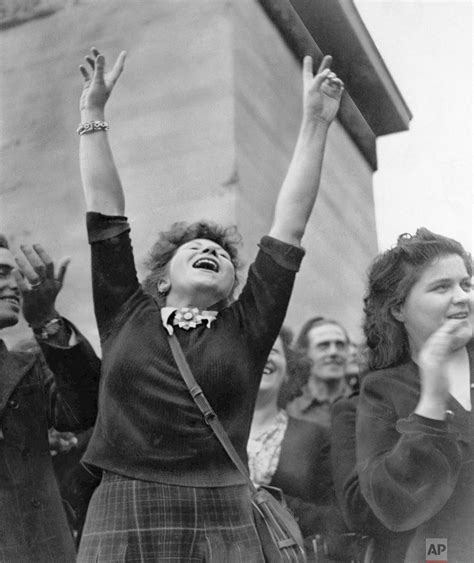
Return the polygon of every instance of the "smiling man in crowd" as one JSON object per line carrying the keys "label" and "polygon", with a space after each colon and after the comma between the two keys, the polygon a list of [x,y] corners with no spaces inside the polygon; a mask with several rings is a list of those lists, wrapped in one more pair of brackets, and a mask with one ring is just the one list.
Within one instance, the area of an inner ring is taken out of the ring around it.
{"label": "smiling man in crowd", "polygon": [[302,328],[296,342],[296,348],[307,356],[311,366],[308,379],[301,389],[301,395],[297,396],[287,407],[288,413],[293,417],[312,421],[330,427],[330,410],[333,403],[339,398],[350,394],[351,390],[345,379],[347,362],[349,350],[349,338],[347,333],[341,325],[335,321],[321,317],[315,317],[308,320]]}
{"label": "smiling man in crowd", "polygon": [[0,234],[0,331],[18,323],[21,311],[32,329],[42,353],[11,352],[0,339],[0,561],[45,562],[57,562],[66,563],[75,561],[75,548],[61,501],[53,470],[48,439],[48,427],[74,431],[91,427],[96,419],[100,363],[91,347],[78,331],[55,311],[55,301],[62,285],[68,262],[63,262],[55,276],[54,264],[40,245],[22,248],[23,256],[15,261],[4,236]]}

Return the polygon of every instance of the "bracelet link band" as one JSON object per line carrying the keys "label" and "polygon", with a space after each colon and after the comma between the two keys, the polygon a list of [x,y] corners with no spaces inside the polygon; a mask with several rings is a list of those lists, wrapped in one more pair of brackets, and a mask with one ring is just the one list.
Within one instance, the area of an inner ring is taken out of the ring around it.
{"label": "bracelet link band", "polygon": [[62,317],[55,317],[47,322],[41,326],[32,327],[33,333],[42,340],[46,340],[52,336],[56,335],[61,329],[63,325]]}
{"label": "bracelet link band", "polygon": [[105,121],[96,120],[94,121],[86,122],[79,125],[76,131],[78,135],[82,135],[99,131],[105,131],[109,130],[109,123]]}

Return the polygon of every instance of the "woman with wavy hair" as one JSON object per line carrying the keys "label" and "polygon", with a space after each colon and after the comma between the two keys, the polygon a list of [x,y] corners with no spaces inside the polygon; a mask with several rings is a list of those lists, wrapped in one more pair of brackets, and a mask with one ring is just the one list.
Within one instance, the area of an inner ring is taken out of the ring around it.
{"label": "woman with wavy hair", "polygon": [[261,239],[260,248],[238,300],[232,301],[238,263],[235,231],[204,221],[190,225],[179,224],[161,235],[150,256],[150,273],[143,289],[137,279],[125,210],[123,191],[108,142],[104,106],[124,66],[125,55],[122,51],[110,72],[105,72],[105,58],[95,48],[80,68],[85,81],[81,101],[80,150],[81,172],[88,211],[88,226],[92,255],[94,305],[103,350],[103,368],[98,420],[84,460],[103,471],[102,481],[91,500],[79,552],[79,561],[171,561],[258,562],[264,559],[253,519],[248,487],[198,410],[182,378],[169,348],[168,334],[174,332],[199,383],[241,457],[246,461],[246,445],[263,367],[283,321],[297,271],[304,253],[300,244],[318,190],[327,131],[338,110],[343,85],[330,69],[331,57],[324,58],[318,73],[314,76],[311,56],[304,59],[303,71],[304,111],[295,153],[277,200],[274,221],[269,234]]}
{"label": "woman with wavy hair", "polygon": [[[470,563],[474,550],[472,531],[474,523],[474,474],[472,397],[474,376],[474,347],[472,327],[471,258],[459,242],[420,227],[415,235],[401,234],[396,246],[377,258],[370,269],[367,295],[365,299],[365,323],[370,373],[364,377],[358,408],[356,433],[357,467],[362,492],[374,514],[386,528],[395,532],[403,532],[405,545],[399,561],[418,562],[429,558],[430,538],[448,546],[449,562]],[[392,548],[388,542],[383,548],[389,555]]]}

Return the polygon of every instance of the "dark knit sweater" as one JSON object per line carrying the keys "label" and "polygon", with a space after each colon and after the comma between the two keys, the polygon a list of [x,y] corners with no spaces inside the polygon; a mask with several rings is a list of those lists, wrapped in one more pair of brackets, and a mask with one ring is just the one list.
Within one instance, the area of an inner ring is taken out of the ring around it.
{"label": "dark knit sweater", "polygon": [[[157,304],[138,283],[126,218],[88,213],[88,225],[92,254],[93,289],[95,312],[101,339],[103,357],[98,419],[84,461],[104,469],[138,479],[190,486],[223,486],[245,483],[225,453],[190,396],[173,358]],[[246,284],[238,300],[220,312],[210,328],[203,324],[191,330],[174,329],[196,379],[224,426],[240,456],[246,461],[246,446],[256,397],[265,362],[284,319],[295,278],[304,250],[264,236],[256,260],[250,267]]]}

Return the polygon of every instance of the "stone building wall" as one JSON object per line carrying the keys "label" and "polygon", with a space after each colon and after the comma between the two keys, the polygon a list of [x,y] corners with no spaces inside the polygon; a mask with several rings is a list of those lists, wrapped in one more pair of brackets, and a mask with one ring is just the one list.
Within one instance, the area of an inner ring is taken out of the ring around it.
{"label": "stone building wall", "polygon": [[[227,223],[237,223],[245,237],[244,256],[248,264],[255,252],[258,239],[269,230],[275,200],[292,152],[301,113],[300,64],[256,0],[86,0],[66,3],[43,17],[5,27],[0,31],[1,93],[0,230],[9,235],[15,248],[20,242],[42,242],[56,259],[68,254],[73,259],[58,306],[98,344],[90,293],[89,255],[84,226],[84,206],[77,159],[78,141],[75,131],[79,120],[78,101],[82,83],[77,67],[91,45],[98,46],[111,60],[122,48],[128,51],[127,65],[108,108],[111,142],[123,181],[139,270],[157,231],[176,220],[207,217]],[[296,329],[312,314],[326,314],[344,322],[353,336],[358,338],[365,271],[377,248],[372,190],[372,169],[338,121],[330,129],[320,195],[304,241],[307,254],[289,310],[288,323]],[[24,324],[9,333],[12,342],[27,334]]]}

